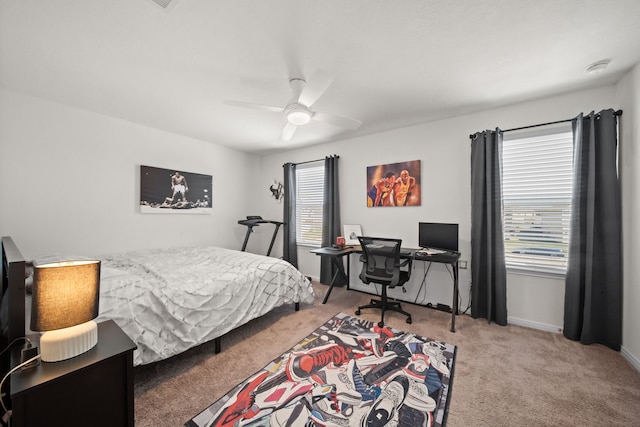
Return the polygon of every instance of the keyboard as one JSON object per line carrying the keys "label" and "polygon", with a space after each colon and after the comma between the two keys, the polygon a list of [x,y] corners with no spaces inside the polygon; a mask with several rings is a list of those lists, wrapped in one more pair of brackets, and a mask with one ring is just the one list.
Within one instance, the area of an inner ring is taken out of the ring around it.
{"label": "keyboard", "polygon": [[440,249],[432,248],[421,248],[421,249],[415,252],[415,255],[419,257],[427,257],[443,255],[448,255],[452,254],[452,252]]}

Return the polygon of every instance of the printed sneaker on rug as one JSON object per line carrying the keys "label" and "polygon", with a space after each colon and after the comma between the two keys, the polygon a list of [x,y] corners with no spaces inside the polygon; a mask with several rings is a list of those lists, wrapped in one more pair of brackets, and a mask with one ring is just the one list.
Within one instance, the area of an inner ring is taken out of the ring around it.
{"label": "printed sneaker on rug", "polygon": [[397,378],[404,377],[409,380],[409,388],[405,399],[404,404],[421,411],[430,412],[434,410],[437,405],[434,399],[429,394],[429,389],[424,382],[414,380],[406,376],[404,372],[399,371],[390,377],[381,384],[382,388]]}
{"label": "printed sneaker on rug", "polygon": [[370,328],[364,329],[360,329],[346,322],[338,326],[337,330],[327,330],[327,334],[348,346],[370,351],[375,355],[379,357],[383,355],[386,342],[395,335],[386,327],[381,328],[376,325]]}
{"label": "printed sneaker on rug", "polygon": [[253,405],[254,401],[254,393],[256,389],[264,380],[269,373],[265,371],[262,371],[249,379],[245,383],[230,401],[217,413],[212,422],[209,423],[208,426],[215,427],[220,427],[235,426],[237,421],[243,419],[249,419],[256,415],[254,411],[250,409]]}
{"label": "printed sneaker on rug", "polygon": [[374,338],[378,337],[378,333],[372,329],[373,323],[369,321],[357,318],[351,318],[347,321],[344,321],[337,327],[336,331],[341,333],[353,336],[357,336],[365,338]]}
{"label": "printed sneaker on rug", "polygon": [[437,371],[444,375],[450,375],[450,371],[447,365],[447,360],[442,349],[440,344],[434,341],[425,343],[422,347],[422,352],[429,357],[429,361],[430,365],[434,367]]}
{"label": "printed sneaker on rug", "polygon": [[316,424],[309,424],[313,426],[334,427],[350,427],[350,418],[345,415],[342,411],[339,411],[326,399],[316,402],[313,406],[309,418],[309,419]]}
{"label": "printed sneaker on rug", "polygon": [[339,366],[348,363],[351,358],[351,351],[337,344],[333,343],[314,348],[307,351],[293,352],[290,356],[286,366],[287,377],[293,381],[301,381],[317,373],[322,369],[328,366]]}
{"label": "printed sneaker on rug", "polygon": [[399,415],[399,426],[416,427],[431,427],[433,424],[433,418],[431,412],[422,412],[414,409],[405,405],[400,408]]}
{"label": "printed sneaker on rug", "polygon": [[410,380],[409,385],[409,389],[404,404],[409,406],[419,411],[427,412],[431,412],[435,409],[437,405],[434,399],[429,396],[428,388],[424,383]]}
{"label": "printed sneaker on rug", "polygon": [[373,401],[380,395],[380,388],[376,386],[371,386],[365,383],[363,378],[359,370],[355,360],[351,360],[346,366],[331,369],[327,369],[323,371],[327,384],[335,385],[336,389],[337,400],[344,404],[354,406],[360,405],[362,401]]}
{"label": "printed sneaker on rug", "polygon": [[401,341],[397,340],[391,340],[386,343],[384,349],[386,351],[391,351],[395,352],[397,356],[404,357],[408,359],[410,358],[412,354],[408,347]]}
{"label": "printed sneaker on rug", "polygon": [[386,426],[393,427],[398,425],[398,410],[405,400],[407,394],[409,389],[409,380],[404,376],[398,376],[390,381],[382,391],[380,396],[373,405],[366,416],[361,421],[361,427],[381,427]]}
{"label": "printed sneaker on rug", "polygon": [[306,401],[302,400],[273,412],[269,417],[269,420],[267,426],[272,427],[304,427],[307,425],[311,412]]}
{"label": "printed sneaker on rug", "polygon": [[382,382],[402,371],[403,368],[407,365],[408,359],[405,357],[399,357],[397,356],[387,362],[377,365],[364,375],[364,382],[370,385],[378,385]]}
{"label": "printed sneaker on rug", "polygon": [[299,382],[285,381],[273,387],[267,389],[263,392],[255,394],[254,401],[254,406],[259,410],[263,410],[270,409],[275,410],[284,407],[288,405],[300,396],[307,394],[314,389],[314,385],[307,381]]}
{"label": "printed sneaker on rug", "polygon": [[422,382],[424,381],[428,369],[430,365],[429,358],[427,355],[421,354],[413,354],[409,360],[407,365],[403,369],[404,373],[410,378],[417,381]]}

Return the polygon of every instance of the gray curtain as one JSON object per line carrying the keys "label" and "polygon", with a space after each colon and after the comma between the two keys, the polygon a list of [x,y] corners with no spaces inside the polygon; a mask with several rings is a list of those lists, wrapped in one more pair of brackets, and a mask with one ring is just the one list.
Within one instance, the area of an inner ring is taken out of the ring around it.
{"label": "gray curtain", "polygon": [[506,282],[506,272],[502,222],[502,198],[501,194],[502,162],[502,147],[503,135],[501,130],[477,132],[472,139],[471,172],[472,202],[471,247],[472,299],[471,313],[473,318],[485,318],[500,325],[507,325]]}
{"label": "gray curtain", "polygon": [[598,342],[620,351],[622,324],[622,267],[620,183],[618,173],[617,113],[609,109],[596,114],[592,113],[585,117],[581,114],[573,121],[574,143],[574,184],[568,265],[565,285],[564,334],[567,338],[587,344]]}
{"label": "gray curtain", "polygon": [[[339,191],[338,164],[339,156],[333,156],[325,157],[324,186],[323,220],[322,247],[328,247],[336,243],[336,237],[341,236],[341,223],[340,214]],[[329,284],[335,273],[335,267],[328,257],[321,257],[320,283]],[[347,283],[341,275],[337,275],[334,285],[343,285]]]}
{"label": "gray curtain", "polygon": [[287,261],[297,268],[298,267],[297,258],[296,223],[296,164],[292,163],[287,163],[283,165],[284,171],[284,183],[283,187],[284,191],[284,222],[283,231],[284,235],[283,244],[283,259]]}

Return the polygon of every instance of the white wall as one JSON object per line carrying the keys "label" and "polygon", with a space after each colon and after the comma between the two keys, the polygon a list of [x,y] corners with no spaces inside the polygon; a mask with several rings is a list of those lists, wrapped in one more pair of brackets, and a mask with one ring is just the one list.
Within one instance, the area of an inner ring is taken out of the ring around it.
{"label": "white wall", "polygon": [[[498,126],[505,129],[571,118],[582,112],[598,111],[604,108],[616,108],[614,85],[600,88],[567,94],[453,118],[356,138],[339,141],[267,156],[262,159],[262,181],[266,183],[275,177],[282,178],[282,164],[317,159],[333,153],[340,155],[340,193],[342,222],[348,224],[360,224],[364,234],[401,238],[407,247],[417,246],[418,222],[424,221],[460,223],[460,248],[463,260],[470,260],[470,133]],[[563,327],[564,280],[508,274],[508,313],[510,322],[556,331]],[[366,203],[366,166],[418,159],[422,161],[422,206],[398,208],[367,208]],[[443,265],[434,265],[429,273],[426,302],[452,304],[451,280]],[[300,247],[298,251],[300,270],[314,278],[319,276],[319,258],[309,253],[309,248]],[[460,271],[461,309],[467,308],[469,297],[470,269]],[[410,285],[414,292],[419,288],[423,273],[424,264],[417,261]],[[264,215],[282,219],[281,205],[274,203],[265,205]],[[357,262],[352,261],[351,283],[357,287]]]}
{"label": "white wall", "polygon": [[623,267],[624,271],[623,306],[623,345],[622,352],[640,371],[640,265],[638,261],[640,257],[640,219],[637,215],[640,211],[640,63],[618,83],[618,95],[623,113],[621,117],[621,134],[620,138],[621,154],[622,200],[623,222]]}
{"label": "white wall", "polygon": [[[51,254],[95,255],[132,249],[207,243],[240,249],[246,228],[236,223],[251,210],[260,160],[255,156],[213,144],[192,139],[16,93],[2,90],[0,100],[0,234],[13,236],[24,256],[28,258]],[[213,175],[213,211],[211,215],[139,214],[139,168],[141,164],[204,174]]]}
{"label": "white wall", "polygon": [[[269,195],[268,188],[274,178],[282,180],[282,164],[321,158],[332,153],[340,155],[342,223],[362,225],[364,233],[402,237],[408,247],[417,245],[417,222],[422,221],[459,222],[462,259],[470,260],[470,133],[498,126],[504,129],[569,118],[581,113],[610,107],[623,109],[621,142],[623,195],[624,273],[623,353],[640,369],[640,312],[639,257],[640,225],[638,221],[640,180],[640,67],[636,66],[618,85],[583,91],[386,132],[258,158],[238,151],[0,89],[0,234],[13,236],[26,257],[63,253],[94,254],[141,248],[207,243],[239,249],[247,229],[236,222],[246,215],[259,215],[271,219],[282,219],[283,206]],[[140,164],[213,175],[213,215],[164,215],[140,214],[137,207]],[[564,281],[508,274],[508,321],[551,330],[563,326]],[[402,208],[366,208],[366,166],[416,159],[422,160],[423,206]],[[451,305],[450,281],[445,270],[431,269],[427,299]],[[248,251],[265,254],[274,228],[260,225],[249,242]],[[300,270],[316,278],[319,274],[319,259],[303,247],[299,248]],[[461,308],[468,305],[470,270],[461,270]],[[272,256],[282,256],[282,235],[280,231]]]}

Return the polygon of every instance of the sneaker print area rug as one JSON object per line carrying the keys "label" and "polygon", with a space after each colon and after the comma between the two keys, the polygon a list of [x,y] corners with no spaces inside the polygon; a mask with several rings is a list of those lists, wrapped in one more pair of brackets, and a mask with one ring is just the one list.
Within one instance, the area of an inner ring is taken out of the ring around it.
{"label": "sneaker print area rug", "polygon": [[450,398],[456,353],[456,346],[387,327],[379,328],[376,323],[339,313],[292,348],[236,387],[216,402],[186,423],[186,427],[277,427],[350,426],[367,427],[387,426],[428,427],[445,425]]}

